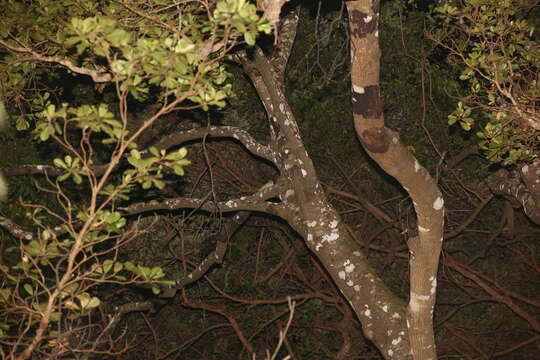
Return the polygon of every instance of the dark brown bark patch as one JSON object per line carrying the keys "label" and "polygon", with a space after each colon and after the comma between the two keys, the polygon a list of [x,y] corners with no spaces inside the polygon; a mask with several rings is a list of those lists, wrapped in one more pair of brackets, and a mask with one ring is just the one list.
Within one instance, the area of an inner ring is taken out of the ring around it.
{"label": "dark brown bark patch", "polygon": [[390,142],[390,138],[386,132],[386,128],[382,127],[375,128],[370,128],[362,132],[361,137],[362,143],[366,149],[370,152],[375,153],[383,153],[387,151],[389,147]]}
{"label": "dark brown bark patch", "polygon": [[371,85],[363,88],[363,92],[352,91],[353,111],[354,114],[359,115],[365,118],[377,118],[381,117],[382,111],[382,106],[380,101],[379,92],[379,85]]}
{"label": "dark brown bark patch", "polygon": [[376,31],[378,26],[378,22],[376,18],[368,14],[358,10],[354,10],[350,16],[351,20],[351,24],[350,26],[353,37],[360,38],[364,37],[368,34]]}

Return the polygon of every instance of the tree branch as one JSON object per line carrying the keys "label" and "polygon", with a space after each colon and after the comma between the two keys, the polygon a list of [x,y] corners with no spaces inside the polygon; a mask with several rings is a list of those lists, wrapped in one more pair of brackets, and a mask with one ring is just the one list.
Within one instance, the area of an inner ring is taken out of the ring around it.
{"label": "tree branch", "polygon": [[237,140],[249,151],[253,154],[269,161],[275,164],[276,159],[274,154],[269,147],[258,142],[247,132],[241,129],[231,126],[211,126],[203,128],[198,128],[177,133],[166,136],[160,140],[155,145],[156,147],[162,149],[167,149],[173,146],[179,145],[186,142],[203,138],[209,136],[219,138],[233,138]]}
{"label": "tree branch", "polygon": [[29,55],[28,61],[38,61],[50,63],[55,63],[63,66],[75,73],[90,76],[94,82],[99,83],[110,82],[112,79],[112,75],[108,72],[102,69],[90,69],[78,66],[65,58],[60,56],[45,56],[38,53],[31,49],[24,47],[19,47],[13,46],[2,40],[0,40],[0,45],[13,52],[21,53]]}
{"label": "tree branch", "polygon": [[279,36],[277,40],[276,48],[270,60],[273,65],[280,80],[283,80],[287,63],[291,53],[297,31],[300,7],[296,7],[294,10],[282,18],[280,25]]}

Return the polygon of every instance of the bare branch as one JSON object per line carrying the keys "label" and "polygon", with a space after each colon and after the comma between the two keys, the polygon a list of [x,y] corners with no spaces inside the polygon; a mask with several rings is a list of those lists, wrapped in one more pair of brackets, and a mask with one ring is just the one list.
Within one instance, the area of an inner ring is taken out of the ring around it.
{"label": "bare branch", "polygon": [[231,126],[210,126],[203,128],[198,128],[168,135],[155,144],[156,147],[162,149],[167,149],[173,146],[179,145],[192,140],[202,139],[208,136],[219,138],[233,138],[237,140],[249,151],[253,154],[274,163],[275,161],[275,156],[269,147],[258,142],[247,132],[241,129]]}
{"label": "bare branch", "polygon": [[30,56],[24,60],[31,61],[39,61],[58,64],[63,66],[75,73],[90,76],[94,82],[99,83],[110,82],[112,79],[112,75],[103,69],[90,69],[78,66],[65,58],[60,56],[45,56],[38,53],[31,49],[24,47],[15,47],[0,39],[0,45],[13,52],[22,53]]}
{"label": "bare branch", "polygon": [[277,74],[280,79],[284,79],[285,70],[296,35],[299,18],[299,7],[296,7],[294,10],[282,18],[280,26],[280,35],[277,40],[276,49],[270,61],[273,64]]}

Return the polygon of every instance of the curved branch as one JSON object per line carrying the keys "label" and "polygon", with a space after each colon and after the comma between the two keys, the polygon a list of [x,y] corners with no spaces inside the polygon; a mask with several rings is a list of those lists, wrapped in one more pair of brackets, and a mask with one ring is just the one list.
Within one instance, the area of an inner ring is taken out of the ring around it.
{"label": "curved branch", "polygon": [[540,224],[540,161],[536,161],[535,163],[522,166],[518,174],[515,172],[509,172],[503,168],[489,177],[487,182],[489,187],[493,194],[504,197],[512,203],[522,207],[528,218],[536,224]]}
{"label": "curved branch", "polygon": [[280,185],[274,185],[271,180],[270,182],[262,186],[257,192],[252,195],[226,201],[213,202],[209,201],[205,198],[201,199],[180,197],[159,201],[153,200],[149,202],[137,203],[121,209],[127,214],[132,215],[151,211],[184,209],[189,208],[212,212],[217,211],[223,212],[250,211],[260,212],[278,216],[287,219],[290,215],[289,205],[285,203],[272,203],[265,200],[275,198],[282,192]]}
{"label": "curved branch", "polygon": [[225,254],[229,240],[240,227],[246,222],[250,215],[250,212],[239,212],[225,226],[221,227],[220,232],[215,235],[216,241],[216,248],[192,271],[181,279],[176,280],[176,285],[165,288],[159,296],[162,298],[173,298],[178,290],[196,281],[206,274],[209,269],[215,264],[221,263]]}
{"label": "curved branch", "polygon": [[352,95],[354,122],[357,135],[371,158],[388,174],[395,178],[409,194],[413,202],[418,222],[418,236],[409,238],[408,245],[411,254],[410,261],[410,297],[407,316],[411,351],[416,359],[436,358],[435,341],[432,316],[435,303],[437,284],[437,273],[443,237],[444,219],[444,200],[436,182],[429,173],[400,142],[399,134],[385,126],[380,96],[380,52],[378,34],[379,10],[380,1],[376,0],[348,1],[350,34],[351,32]]}
{"label": "curved branch", "polygon": [[198,128],[168,135],[163,138],[155,144],[156,148],[165,149],[190,141],[204,138],[205,136],[209,136],[219,138],[233,138],[237,140],[249,151],[253,154],[269,161],[275,163],[275,158],[274,154],[269,147],[258,142],[247,132],[241,129],[231,126],[211,126],[203,128]]}
{"label": "curved branch", "polygon": [[112,79],[112,74],[101,69],[90,69],[78,66],[65,58],[60,56],[45,56],[25,47],[15,47],[0,39],[0,45],[13,52],[21,53],[30,55],[27,61],[40,61],[50,63],[55,63],[63,66],[75,73],[90,76],[94,82],[99,83],[110,82]]}

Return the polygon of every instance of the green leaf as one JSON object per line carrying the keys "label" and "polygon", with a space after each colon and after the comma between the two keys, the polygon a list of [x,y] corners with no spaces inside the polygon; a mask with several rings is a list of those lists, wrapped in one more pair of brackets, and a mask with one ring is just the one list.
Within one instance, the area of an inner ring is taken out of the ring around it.
{"label": "green leaf", "polygon": [[67,168],[67,166],[62,159],[55,158],[53,161],[53,163],[56,167],[63,168]]}
{"label": "green leaf", "polygon": [[120,29],[115,29],[110,33],[106,35],[106,38],[111,44],[112,45],[116,47],[123,47],[128,46],[131,41],[131,37],[129,33],[124,30]]}
{"label": "green leaf", "polygon": [[112,269],[113,265],[113,261],[109,259],[108,259],[104,261],[103,266],[103,272],[106,273],[107,273]]}
{"label": "green leaf", "polygon": [[32,296],[34,294],[34,290],[32,286],[30,284],[26,283],[27,284],[23,284],[25,285],[23,286],[27,293]]}
{"label": "green leaf", "polygon": [[249,31],[244,34],[244,38],[247,44],[251,46],[253,46],[255,43],[255,36]]}

